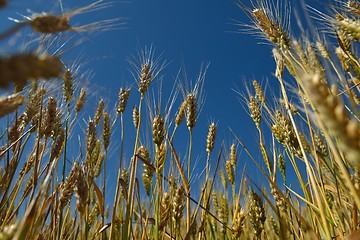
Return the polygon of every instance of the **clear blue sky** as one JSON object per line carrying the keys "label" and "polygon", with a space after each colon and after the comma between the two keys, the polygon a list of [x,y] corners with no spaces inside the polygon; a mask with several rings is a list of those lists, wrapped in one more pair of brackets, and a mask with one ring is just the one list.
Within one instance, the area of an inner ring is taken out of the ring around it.
{"label": "clear blue sky", "polygon": [[[194,131],[197,147],[194,157],[205,158],[205,145],[208,126],[212,120],[218,123],[218,130],[217,147],[224,140],[227,147],[235,141],[229,130],[233,129],[255,155],[261,161],[258,153],[257,132],[251,119],[239,101],[239,95],[233,91],[237,89],[246,94],[244,83],[249,87],[254,78],[263,83],[267,82],[271,84],[277,80],[272,76],[276,65],[271,56],[272,47],[268,44],[259,44],[265,42],[252,35],[239,33],[240,26],[236,26],[236,21],[250,23],[239,7],[231,0],[184,0],[180,1],[158,0],[136,0],[128,2],[114,2],[112,7],[95,12],[74,17],[70,22],[75,25],[81,25],[98,20],[122,17],[126,18],[125,23],[121,29],[104,32],[97,34],[86,34],[75,37],[84,41],[81,45],[64,54],[64,58],[73,60],[80,52],[83,60],[90,61],[82,67],[84,71],[90,69],[95,75],[90,81],[90,85],[97,87],[100,91],[96,99],[102,97],[111,99],[106,102],[110,108],[114,105],[120,87],[134,86],[129,104],[128,114],[130,109],[137,101],[137,90],[129,70],[130,66],[126,60],[132,55],[136,55],[139,50],[152,44],[156,51],[156,55],[162,54],[162,58],[170,63],[163,72],[163,83],[164,91],[170,91],[177,73],[181,67],[185,66],[188,79],[195,79],[203,62],[210,62],[204,87],[204,96],[206,101]],[[55,13],[61,13],[59,3],[51,5],[44,0],[39,0],[34,3],[12,0],[7,10],[2,13],[10,17],[21,19],[18,14],[29,15],[24,9],[28,8],[35,12],[47,11],[51,10]],[[239,147],[241,166],[246,162],[248,167],[247,172],[256,181],[260,175],[244,152]],[[88,4],[93,1],[80,1],[62,0],[65,12]],[[271,144],[270,138],[266,140]],[[132,154],[130,149],[127,154]]]}
{"label": "clear blue sky", "polygon": [[[217,141],[218,147],[224,139],[227,146],[235,141],[229,130],[229,126],[247,143],[254,154],[258,156],[257,134],[253,123],[238,100],[239,96],[233,90],[237,88],[245,93],[244,82],[249,86],[254,77],[260,81],[270,77],[269,81],[277,81],[272,76],[275,65],[271,57],[271,45],[259,45],[260,40],[253,36],[246,34],[239,34],[239,26],[234,25],[235,20],[245,22],[249,21],[243,13],[232,0],[218,0],[176,1],[161,0],[145,1],[140,0],[129,3],[117,3],[113,9],[103,11],[114,17],[122,16],[128,18],[124,29],[119,31],[112,31],[99,35],[89,47],[97,50],[89,52],[93,56],[109,56],[109,59],[102,59],[91,64],[96,67],[94,80],[106,87],[117,89],[126,82],[133,82],[128,72],[128,63],[124,60],[146,45],[152,44],[158,54],[163,53],[162,58],[171,62],[163,72],[165,76],[163,82],[164,89],[168,89],[173,86],[174,79],[179,69],[185,65],[188,78],[194,80],[199,72],[201,63],[210,62],[204,88],[205,104],[194,132],[199,151],[193,155],[205,158],[205,143],[208,125],[212,120],[218,123],[218,136]],[[246,162],[249,174],[257,180],[258,172],[244,152],[240,150],[241,154],[239,159],[242,163]]]}

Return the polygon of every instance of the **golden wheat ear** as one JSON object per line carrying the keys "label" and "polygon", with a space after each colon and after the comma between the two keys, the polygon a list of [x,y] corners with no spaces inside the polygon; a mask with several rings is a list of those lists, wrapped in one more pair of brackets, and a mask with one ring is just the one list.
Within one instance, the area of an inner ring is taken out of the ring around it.
{"label": "golden wheat ear", "polygon": [[30,53],[26,54],[21,54],[13,55],[9,57],[0,56],[0,67],[1,71],[0,82],[0,88],[8,87],[13,82],[17,91],[21,91],[29,80],[44,79],[49,79],[59,77],[62,75],[63,69],[63,65],[59,57],[55,56],[39,55],[34,54],[36,53]]}
{"label": "golden wheat ear", "polygon": [[53,34],[57,33],[70,31],[81,32],[89,32],[104,31],[118,28],[124,23],[122,18],[118,18],[103,20],[87,24],[80,26],[72,26],[70,23],[71,18],[77,15],[92,12],[111,7],[113,3],[100,0],[83,7],[67,12],[66,12],[61,15],[55,15],[47,13],[40,14],[36,14],[28,18],[29,24],[31,28],[35,31],[39,33],[46,34]]}
{"label": "golden wheat ear", "polygon": [[303,84],[308,96],[309,97],[314,109],[318,114],[318,118],[326,128],[322,130],[329,132],[331,136],[339,141],[339,145],[345,155],[348,162],[358,170],[360,167],[360,125],[358,121],[350,117],[348,112],[345,108],[343,101],[339,97],[331,92],[328,85],[321,79],[319,75],[315,74],[315,75],[304,76]]}
{"label": "golden wheat ear", "polygon": [[19,94],[12,94],[14,95],[5,96],[0,98],[0,118],[9,114],[17,110],[25,101],[25,97]]}
{"label": "golden wheat ear", "polygon": [[126,89],[120,89],[119,92],[119,102],[117,108],[117,114],[120,114],[124,112],[126,108],[128,100],[130,93],[130,88]]}

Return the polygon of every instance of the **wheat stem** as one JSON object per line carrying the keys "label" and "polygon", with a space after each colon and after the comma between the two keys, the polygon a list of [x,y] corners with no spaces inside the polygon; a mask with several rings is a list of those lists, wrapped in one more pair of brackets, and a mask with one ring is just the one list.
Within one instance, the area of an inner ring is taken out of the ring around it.
{"label": "wheat stem", "polygon": [[133,210],[134,204],[133,200],[134,192],[133,192],[135,177],[137,166],[137,159],[136,152],[138,148],[140,135],[141,118],[142,112],[142,104],[144,96],[142,93],[140,98],[139,105],[139,122],[137,127],[136,134],[134,149],[134,152],[131,163],[131,171],[129,181],[129,186],[127,199],[126,210],[125,222],[123,226],[122,237],[124,239],[130,239],[130,237],[132,226],[131,221],[132,223]]}

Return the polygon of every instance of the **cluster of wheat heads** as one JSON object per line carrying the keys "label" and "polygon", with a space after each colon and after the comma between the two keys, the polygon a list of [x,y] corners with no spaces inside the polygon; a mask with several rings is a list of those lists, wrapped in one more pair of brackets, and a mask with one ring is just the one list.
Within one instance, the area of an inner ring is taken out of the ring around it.
{"label": "cluster of wheat heads", "polygon": [[[282,238],[308,238],[343,239],[357,234],[358,222],[359,186],[358,181],[360,162],[359,81],[359,61],[357,55],[358,38],[355,36],[360,22],[359,15],[360,4],[356,1],[342,1],[334,2],[330,11],[326,13],[310,6],[306,7],[321,30],[311,28],[308,33],[304,32],[301,37],[295,38],[289,31],[288,6],[282,8],[280,2],[260,1],[253,2],[252,7],[246,7],[239,0],[239,5],[252,20],[252,29],[273,44],[273,56],[276,63],[275,76],[282,93],[274,108],[266,101],[259,84],[254,80],[254,94],[250,93],[247,101],[250,114],[259,132],[259,144],[265,166],[261,169],[269,182],[271,195],[262,194],[275,213]],[[301,192],[296,192],[286,185],[286,177],[283,167],[287,161],[294,171],[300,185]],[[275,143],[264,143],[262,121],[263,119],[271,133]],[[286,190],[281,192],[276,169],[280,170]],[[300,165],[305,165],[306,172],[301,172]],[[272,194],[275,205],[269,199]],[[306,35],[313,35],[312,39]],[[300,201],[300,206],[295,202]]]}
{"label": "cluster of wheat heads", "polygon": [[[167,64],[157,57],[152,47],[146,48],[129,61],[135,82],[132,87],[119,89],[116,111],[109,111],[107,99],[101,99],[91,115],[83,110],[89,90],[77,83],[78,68],[66,66],[59,55],[43,50],[65,34],[115,28],[119,19],[106,20],[77,27],[71,26],[69,20],[74,15],[108,7],[108,3],[99,1],[84,7],[59,15],[45,13],[31,16],[0,33],[0,40],[5,41],[17,32],[30,29],[37,37],[37,51],[0,55],[0,88],[12,90],[13,94],[4,93],[0,100],[1,143],[0,154],[0,239],[324,239],[356,239],[358,232],[358,207],[360,203],[360,128],[358,107],[360,100],[360,62],[356,56],[360,29],[360,4],[356,1],[335,2],[332,11],[325,13],[309,7],[311,14],[320,19],[329,36],[315,30],[314,39],[306,38],[295,39],[289,31],[289,13],[279,2],[265,1],[254,1],[248,7],[239,1],[239,5],[252,21],[251,28],[271,43],[276,64],[275,75],[282,96],[271,96],[272,102],[260,83],[254,80],[246,93],[241,93],[258,135],[258,146],[243,142],[233,129],[234,142],[228,146],[221,146],[217,136],[217,123],[210,122],[206,139],[198,139],[193,133],[197,126],[203,99],[202,92],[207,66],[203,67],[194,84],[187,87],[178,80],[165,107],[161,102],[162,89],[154,87],[161,81],[161,74]],[[258,186],[239,167],[239,148],[248,154],[241,161],[249,160],[256,164],[266,180]],[[204,181],[194,185],[193,169],[198,157],[194,155],[193,146],[203,143]],[[110,159],[117,170],[116,179],[108,178],[106,170]],[[72,145],[80,146],[80,154],[75,154],[68,148]],[[261,156],[260,161],[250,152],[258,147]],[[119,149],[118,156],[109,158],[112,148]],[[183,131],[189,141],[178,141]],[[85,122],[82,132],[77,129],[78,122]],[[6,8],[7,1],[0,1],[0,8]],[[117,133],[121,143],[112,140]],[[297,184],[300,188],[292,188],[291,183]],[[294,175],[287,179],[289,170]],[[133,105],[132,109],[128,107],[130,100]],[[133,131],[133,137],[125,134]]]}

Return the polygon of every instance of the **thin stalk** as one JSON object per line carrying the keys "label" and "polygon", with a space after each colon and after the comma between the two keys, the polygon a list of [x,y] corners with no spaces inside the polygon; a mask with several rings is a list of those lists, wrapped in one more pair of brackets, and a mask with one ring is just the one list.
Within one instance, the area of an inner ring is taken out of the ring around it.
{"label": "thin stalk", "polygon": [[[155,206],[154,204],[155,209],[154,213],[155,217],[155,240],[159,240],[159,230],[160,214],[160,210],[161,192],[161,179],[159,169],[157,166],[156,171],[156,180],[157,192],[155,200]],[[156,147],[158,147],[157,145]]]}
{"label": "thin stalk", "polygon": [[[189,146],[188,163],[188,173],[187,180],[188,178],[188,183],[190,183],[191,168],[191,164],[192,146],[192,142],[193,138],[192,133],[192,128],[189,128]],[[189,188],[187,193],[189,197],[187,199],[186,209],[187,213],[187,232],[191,231],[190,230],[191,218],[190,199],[190,188]]]}
{"label": "thin stalk", "polygon": [[111,223],[109,239],[111,240],[112,238],[114,228],[116,213],[117,207],[119,203],[120,182],[121,176],[122,163],[123,157],[124,139],[124,128],[123,113],[121,113],[120,116],[121,134],[121,139],[120,158],[118,172],[117,182],[113,208],[112,215],[112,219]]}
{"label": "thin stalk", "polygon": [[68,115],[66,119],[65,128],[65,132],[64,149],[64,156],[63,161],[62,178],[62,182],[66,181],[65,180],[66,161],[66,155],[67,145],[68,129],[68,123],[70,115],[70,104],[66,105],[68,106]]}
{"label": "thin stalk", "polygon": [[[209,178],[210,170],[210,165],[209,163],[210,159],[210,155],[212,154],[208,153],[206,161],[206,182]],[[206,194],[205,195],[206,197]]]}
{"label": "thin stalk", "polygon": [[[104,164],[103,169],[104,167],[103,178],[103,186],[102,190],[103,198],[103,204],[102,209],[103,207],[103,212],[105,212],[105,208],[106,202],[105,198],[106,194],[106,162],[108,150],[107,148],[105,151],[104,162]],[[104,213],[101,217],[101,226],[104,226],[104,217],[105,219]],[[102,234],[102,239],[104,240],[106,239],[105,230]]]}
{"label": "thin stalk", "polygon": [[142,110],[142,104],[144,97],[142,93],[140,98],[139,105],[139,123],[138,123],[136,135],[134,149],[134,153],[132,159],[131,168],[131,172],[129,182],[129,186],[127,199],[126,208],[126,215],[122,233],[122,239],[130,239],[130,237],[132,226],[131,221],[132,217],[132,213],[134,205],[133,200],[133,192],[135,177],[137,166],[137,159],[136,152],[138,148],[140,131],[141,122]]}
{"label": "thin stalk", "polygon": [[[232,194],[233,202],[233,206],[236,206],[236,199],[237,199],[235,187],[236,188],[235,184],[236,182],[236,171],[234,174],[235,179],[234,177],[234,184],[232,184]],[[233,212],[232,212],[233,214],[235,213]],[[232,218],[234,217],[232,216],[231,216]]]}
{"label": "thin stalk", "polygon": [[262,131],[261,131],[259,127],[258,129],[259,135],[259,143],[261,150],[263,154],[264,161],[269,172],[270,179],[271,178],[273,177],[270,161],[266,148],[264,144]]}
{"label": "thin stalk", "polygon": [[[68,123],[70,115],[70,103],[68,103],[67,106],[68,112],[65,124],[65,130],[64,147],[63,161],[62,176],[62,183],[66,182],[65,181],[66,164],[67,148],[68,129]],[[61,209],[59,216],[59,223],[58,238],[60,238],[61,231],[62,225],[62,220],[63,214]]]}
{"label": "thin stalk", "polygon": [[281,87],[282,94],[284,98],[289,117],[291,121],[294,128],[295,133],[299,143],[301,151],[303,155],[304,161],[306,165],[306,169],[311,182],[313,186],[315,197],[319,205],[320,215],[322,221],[324,225],[324,229],[325,233],[328,238],[331,238],[331,236],[327,220],[326,219],[326,210],[322,202],[321,198],[322,194],[318,191],[322,190],[317,188],[317,182],[314,175],[313,170],[309,161],[307,157],[306,152],[302,143],[301,140],[297,125],[296,124],[290,109],[287,95],[284,84],[283,85],[283,80],[279,78],[279,80]]}
{"label": "thin stalk", "polygon": [[[208,204],[207,204],[208,200],[211,196],[210,195],[210,191],[208,194],[208,186],[210,170],[209,162],[210,160],[210,153],[208,153],[206,161],[206,176],[205,181],[203,198],[202,197],[199,202],[200,203],[202,198],[203,200],[204,201],[202,202],[206,204],[205,209],[206,207],[206,210],[202,210],[201,223],[200,227],[204,227],[205,229],[206,219],[205,221],[206,215],[207,210],[208,212]],[[203,230],[200,235],[199,233],[199,239],[202,239],[203,235]]]}

